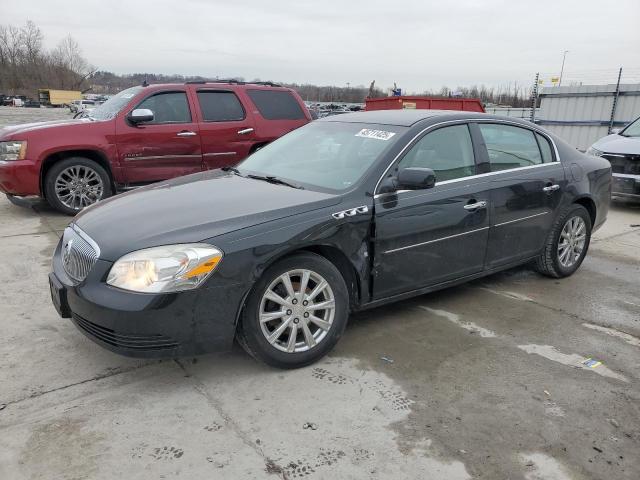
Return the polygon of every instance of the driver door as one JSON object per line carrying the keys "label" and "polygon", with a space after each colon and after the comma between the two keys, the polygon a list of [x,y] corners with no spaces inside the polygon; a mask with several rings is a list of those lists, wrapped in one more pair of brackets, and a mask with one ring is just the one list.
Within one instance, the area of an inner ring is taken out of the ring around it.
{"label": "driver door", "polygon": [[396,175],[401,168],[412,167],[432,168],[436,175],[436,185],[431,189],[409,191],[403,190],[389,194],[376,195],[375,206],[375,249],[373,295],[375,300],[437,284],[483,271],[489,230],[489,215],[490,189],[487,181],[476,177],[476,165],[473,145],[468,124],[459,124],[430,131],[417,141],[391,170],[391,175]]}
{"label": "driver door", "polygon": [[120,164],[124,169],[128,184],[149,183],[201,171],[203,165],[201,145],[198,125],[194,118],[186,91],[181,90],[153,92],[133,109],[150,109],[154,114],[154,121],[134,125],[127,121],[126,116],[117,123],[116,139]]}

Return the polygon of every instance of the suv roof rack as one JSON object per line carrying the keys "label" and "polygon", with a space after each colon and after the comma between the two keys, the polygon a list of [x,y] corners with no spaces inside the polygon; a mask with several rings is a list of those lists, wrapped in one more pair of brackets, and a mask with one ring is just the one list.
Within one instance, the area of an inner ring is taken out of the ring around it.
{"label": "suv roof rack", "polygon": [[247,82],[234,79],[219,79],[217,80],[200,80],[186,81],[185,84],[198,84],[217,83],[221,83],[241,85],[248,85],[246,84],[258,85],[276,87],[282,87],[282,85],[278,84],[268,81],[263,81]]}

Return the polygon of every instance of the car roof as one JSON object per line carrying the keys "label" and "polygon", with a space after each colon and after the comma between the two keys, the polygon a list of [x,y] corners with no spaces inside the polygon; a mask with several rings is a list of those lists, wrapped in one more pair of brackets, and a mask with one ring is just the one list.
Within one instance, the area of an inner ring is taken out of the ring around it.
{"label": "car roof", "polygon": [[316,121],[327,122],[362,123],[403,126],[409,127],[425,120],[443,121],[454,120],[489,119],[503,120],[507,118],[510,121],[528,126],[533,126],[530,123],[516,118],[499,116],[476,112],[445,110],[411,109],[399,109],[397,110],[380,110],[349,113],[338,115],[325,117]]}

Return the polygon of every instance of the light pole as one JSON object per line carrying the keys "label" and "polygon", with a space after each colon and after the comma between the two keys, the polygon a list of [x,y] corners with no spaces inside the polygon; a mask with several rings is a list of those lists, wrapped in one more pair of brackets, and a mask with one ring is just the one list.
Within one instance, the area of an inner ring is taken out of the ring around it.
{"label": "light pole", "polygon": [[566,54],[570,51],[566,50],[563,53],[563,57],[560,75],[558,86],[562,86],[561,85],[563,74],[566,56]]}

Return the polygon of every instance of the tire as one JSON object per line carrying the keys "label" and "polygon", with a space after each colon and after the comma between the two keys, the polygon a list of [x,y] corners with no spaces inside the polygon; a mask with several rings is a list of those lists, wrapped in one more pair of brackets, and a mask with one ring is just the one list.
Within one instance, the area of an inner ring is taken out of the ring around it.
{"label": "tire", "polygon": [[[542,253],[536,260],[535,265],[536,270],[544,275],[555,278],[563,278],[571,275],[579,268],[587,253],[590,242],[592,226],[590,216],[587,210],[581,205],[574,204],[569,207],[557,218],[548,234]],[[565,228],[571,229],[573,225],[582,225],[581,233],[574,236],[574,244],[578,246],[580,237],[584,239],[579,254],[576,247],[565,237],[568,233]],[[566,250],[569,250],[566,257],[562,257]],[[561,242],[566,246],[563,250]]]}
{"label": "tire", "polygon": [[[57,210],[68,215],[76,215],[84,208],[112,195],[111,180],[109,175],[104,168],[94,161],[83,157],[70,157],[54,164],[48,171],[44,180],[44,187],[46,199],[51,206]],[[64,182],[70,185],[74,181],[70,175],[74,168],[77,173],[75,181],[80,182],[76,184],[77,191],[73,192],[69,190],[56,190],[56,181]]]}
{"label": "tire", "polygon": [[[340,271],[330,262],[321,256],[311,253],[301,253],[286,258],[269,267],[254,286],[246,301],[237,330],[237,339],[241,346],[253,357],[271,366],[288,369],[302,367],[313,363],[327,354],[335,345],[343,333],[346,326],[349,313],[349,300],[347,287]],[[329,304],[332,298],[334,302],[334,309],[310,309],[302,303],[312,301],[310,305]],[[289,278],[294,296],[289,295],[282,279],[285,275]],[[279,296],[284,302],[280,304],[266,298],[267,291]],[[306,290],[302,291],[304,271],[310,272]],[[261,314],[270,314],[275,318],[265,322],[260,321]],[[309,299],[308,295],[314,293],[313,289],[323,287],[322,280],[328,285]],[[291,331],[296,331],[296,337],[291,337]],[[269,342],[267,335],[276,339]],[[278,328],[281,332],[278,336]]]}

